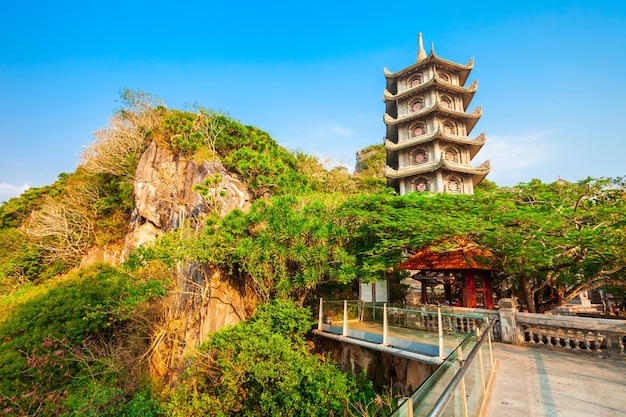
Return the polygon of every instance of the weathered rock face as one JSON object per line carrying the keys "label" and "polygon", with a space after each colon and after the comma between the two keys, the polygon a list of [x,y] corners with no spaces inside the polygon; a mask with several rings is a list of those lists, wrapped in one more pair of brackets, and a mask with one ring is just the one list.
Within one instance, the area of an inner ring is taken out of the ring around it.
{"label": "weathered rock face", "polygon": [[[81,266],[86,266],[98,261],[120,264],[127,258],[130,251],[165,233],[176,229],[187,221],[193,226],[201,225],[208,212],[218,213],[222,216],[236,208],[245,210],[249,207],[251,198],[246,186],[237,178],[229,173],[218,161],[205,161],[200,164],[173,154],[166,149],[158,148],[154,141],[142,155],[136,171],[134,185],[135,207],[124,243],[116,247],[94,248],[84,257]],[[150,368],[152,376],[158,376],[173,383],[184,366],[184,356],[204,340],[207,334],[228,325],[233,325],[250,316],[257,303],[254,291],[247,287],[246,283],[208,265],[195,262],[180,263],[172,273],[172,286],[168,296],[152,304],[150,314],[154,319],[151,330]],[[204,185],[205,179],[219,173],[223,177],[218,189],[212,195],[218,198],[217,204],[211,206],[193,187],[198,184]],[[225,192],[224,196],[219,195],[219,191]]]}
{"label": "weathered rock face", "polygon": [[185,356],[199,344],[205,340],[206,335],[228,325],[234,325],[250,316],[258,302],[253,291],[246,286],[246,282],[224,274],[218,269],[212,268],[205,264],[190,262],[179,266],[176,279],[177,287],[162,303],[158,314],[160,318],[152,336],[154,351],[150,358],[151,375],[164,378],[170,383],[174,383],[184,366]]}
{"label": "weathered rock face", "polygon": [[374,374],[376,362],[374,353],[356,345],[344,344],[341,351],[341,370],[344,372],[350,372],[354,374],[359,374],[364,371],[368,374]]}
{"label": "weathered rock face", "polygon": [[107,247],[108,248],[93,247],[81,260],[80,267],[82,268],[87,267],[97,262],[103,262],[108,263],[112,265],[117,265],[123,262],[123,254],[121,248]]}
{"label": "weathered rock face", "polygon": [[408,397],[412,392],[434,372],[437,366],[392,355],[388,353],[373,351],[353,344],[343,343],[321,337],[315,340],[316,348],[326,352],[330,352],[332,356],[339,359],[342,371],[357,374],[365,371],[369,379],[373,381],[376,389],[381,389],[382,386],[392,386]]}
{"label": "weathered rock face", "polygon": [[[126,239],[126,252],[164,233],[175,229],[190,218],[192,222],[201,221],[209,210],[219,210],[221,216],[236,208],[247,209],[250,203],[250,195],[244,184],[232,175],[217,161],[204,162],[199,164],[192,160],[184,160],[165,149],[158,148],[153,141],[142,155],[136,171],[134,187],[135,199],[135,208],[131,221],[131,230]],[[219,207],[211,207],[199,193],[193,190],[194,185],[202,185],[205,179],[217,173],[223,177],[219,188],[227,194],[221,198]]]}

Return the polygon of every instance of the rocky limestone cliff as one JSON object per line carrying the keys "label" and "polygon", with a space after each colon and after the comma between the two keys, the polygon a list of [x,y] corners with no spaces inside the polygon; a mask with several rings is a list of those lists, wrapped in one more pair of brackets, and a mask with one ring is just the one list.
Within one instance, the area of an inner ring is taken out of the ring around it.
{"label": "rocky limestone cliff", "polygon": [[[219,161],[205,161],[201,163],[173,154],[167,149],[159,148],[153,141],[141,156],[135,175],[134,190],[135,206],[123,247],[94,248],[84,258],[80,266],[86,266],[98,261],[121,264],[132,250],[155,239],[162,234],[175,230],[187,221],[192,227],[200,227],[209,212],[219,211],[220,217],[236,208],[246,210],[250,204],[251,197],[245,184],[225,169]],[[254,292],[248,288],[246,283],[208,265],[195,262],[181,263],[170,272],[173,284],[169,295],[153,306],[152,314],[158,318],[151,330],[151,349],[149,354],[151,374],[173,382],[182,368],[185,354],[202,342],[208,333],[229,325],[233,325],[250,316],[257,302]],[[193,187],[217,173],[221,175],[220,190],[225,192],[217,207],[212,207]]]}
{"label": "rocky limestone cliff", "polygon": [[251,203],[251,196],[245,184],[238,178],[227,171],[218,160],[204,161],[200,164],[173,154],[169,150],[160,148],[153,141],[141,156],[135,175],[134,188],[135,207],[130,220],[129,230],[126,235],[123,247],[92,248],[82,259],[80,267],[85,267],[97,262],[104,262],[118,265],[125,261],[132,250],[147,242],[152,241],[162,234],[174,230],[187,220],[194,226],[199,226],[210,210],[214,210],[198,192],[193,190],[194,185],[202,185],[205,179],[217,173],[223,177],[219,188],[227,194],[220,200],[219,215],[223,216],[235,208],[246,210]]}
{"label": "rocky limestone cliff", "polygon": [[216,173],[222,174],[222,181],[219,188],[227,193],[221,200],[219,210],[221,216],[236,208],[246,210],[250,204],[250,195],[247,188],[239,179],[232,175],[217,161],[203,161],[200,165],[193,160],[183,159],[167,150],[157,147],[153,141],[141,156],[136,172],[134,185],[135,207],[131,220],[131,229],[126,238],[126,252],[144,243],[152,240],[163,233],[176,229],[187,220],[195,224],[203,219],[208,212],[213,209],[199,193],[193,190],[194,185],[202,185],[205,179]]}

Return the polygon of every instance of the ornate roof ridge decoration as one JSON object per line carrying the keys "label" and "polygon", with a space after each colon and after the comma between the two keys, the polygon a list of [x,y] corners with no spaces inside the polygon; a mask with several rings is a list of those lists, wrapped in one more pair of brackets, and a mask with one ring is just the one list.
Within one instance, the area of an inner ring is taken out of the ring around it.
{"label": "ornate roof ridge decoration", "polygon": [[473,116],[478,116],[478,117],[482,116],[482,105],[479,105],[468,115]]}
{"label": "ornate roof ridge decoration", "polygon": [[447,64],[458,69],[473,69],[474,63],[474,58],[472,57],[468,60],[467,64],[463,65],[440,57],[436,54],[434,46],[434,42],[433,42],[431,50],[431,52],[428,58],[429,58],[433,57],[437,62]]}
{"label": "ornate roof ridge decoration", "polygon": [[440,126],[436,131],[417,136],[395,143],[385,137],[385,145],[388,150],[394,151],[412,147],[412,146],[427,143],[435,139],[443,139],[446,141],[458,144],[465,144],[479,148],[473,153],[472,157],[476,154],[481,147],[486,143],[486,136],[484,132],[472,139],[464,136],[450,134],[443,131]]}
{"label": "ornate roof ridge decoration", "polygon": [[446,108],[438,99],[434,104],[414,112],[409,113],[396,118],[393,117],[387,113],[384,114],[384,122],[388,125],[395,125],[418,118],[422,117],[430,113],[437,111],[452,117],[460,118],[479,119],[482,115],[482,107],[480,106],[476,107],[470,114],[463,111]]}
{"label": "ornate roof ridge decoration", "polygon": [[416,60],[417,63],[421,60],[425,59],[427,56],[425,51],[423,45],[422,33],[420,31],[418,34],[418,54]]}
{"label": "ornate roof ridge decoration", "polygon": [[416,86],[411,87],[401,92],[394,94],[387,89],[384,90],[383,101],[387,101],[396,100],[420,91],[425,90],[432,86],[437,88],[446,89],[459,93],[472,94],[476,92],[478,87],[478,83],[477,80],[473,81],[468,87],[461,86],[446,82],[437,76],[427,81]]}
{"label": "ornate roof ridge decoration", "polygon": [[397,72],[391,72],[388,68],[384,67],[384,75],[388,78],[395,78],[406,75],[422,68],[430,64],[438,64],[443,67],[446,67],[451,70],[465,71],[469,72],[474,66],[474,61],[472,57],[465,65],[456,63],[439,57],[432,50],[430,55],[426,58],[417,62],[416,63]]}

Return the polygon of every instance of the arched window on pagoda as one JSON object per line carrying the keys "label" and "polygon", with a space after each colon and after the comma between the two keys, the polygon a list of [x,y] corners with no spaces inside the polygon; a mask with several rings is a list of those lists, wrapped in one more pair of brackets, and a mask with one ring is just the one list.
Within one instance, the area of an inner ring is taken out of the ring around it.
{"label": "arched window on pagoda", "polygon": [[416,148],[409,153],[410,163],[412,165],[420,165],[425,163],[428,162],[428,154],[426,149],[424,148]]}
{"label": "arched window on pagoda", "polygon": [[456,124],[451,121],[447,120],[443,122],[443,127],[442,125],[443,131],[444,133],[456,135],[457,133],[457,128]]}
{"label": "arched window on pagoda", "polygon": [[422,74],[418,74],[409,80],[409,88],[415,87],[421,84],[422,84],[423,81]]}
{"label": "arched window on pagoda", "polygon": [[456,163],[460,163],[460,155],[459,150],[453,147],[446,147],[444,150],[443,155],[445,160],[450,161]]}
{"label": "arched window on pagoda", "polygon": [[411,102],[409,106],[409,110],[410,112],[414,112],[418,111],[424,107],[424,98],[422,97],[418,97],[418,98]]}
{"label": "arched window on pagoda", "polygon": [[441,102],[443,107],[450,109],[454,109],[454,101],[450,96],[446,95],[442,95],[440,98],[440,102]]}
{"label": "arched window on pagoda", "polygon": [[449,176],[446,180],[445,187],[445,191],[452,194],[457,194],[462,193],[463,185],[462,181],[459,177],[453,176]]}
{"label": "arched window on pagoda", "polygon": [[426,133],[426,125],[423,123],[417,123],[419,124],[412,125],[409,129],[409,136],[411,137],[415,137],[420,136]]}
{"label": "arched window on pagoda", "polygon": [[429,180],[427,177],[419,177],[411,181],[411,189],[416,192],[419,192],[430,191]]}
{"label": "arched window on pagoda", "polygon": [[438,78],[443,81],[447,83],[451,83],[451,76],[447,72],[441,71],[442,72],[437,72]]}

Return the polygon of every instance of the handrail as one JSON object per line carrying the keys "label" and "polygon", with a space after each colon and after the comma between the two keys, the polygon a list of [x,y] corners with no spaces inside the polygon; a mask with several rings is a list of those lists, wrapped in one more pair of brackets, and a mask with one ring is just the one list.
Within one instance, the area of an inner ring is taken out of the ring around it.
{"label": "handrail", "polygon": [[436,417],[441,415],[451,398],[454,391],[462,380],[470,365],[487,338],[490,337],[490,333],[496,321],[497,320],[493,320],[484,331],[479,340],[473,348],[466,359],[464,361],[462,366],[442,393],[429,413],[428,416]]}
{"label": "handrail", "polygon": [[[390,325],[389,312],[400,312],[413,313],[431,316],[431,318],[436,324],[430,329],[438,332],[438,355],[435,355],[426,362],[431,363],[436,357],[436,363],[439,364],[445,360],[446,356],[444,345],[444,335],[443,316],[446,316],[446,321],[452,330],[457,325],[450,323],[450,318],[457,318],[482,321],[484,316],[468,314],[463,314],[459,315],[442,313],[441,308],[437,308],[437,311],[430,311],[423,309],[412,309],[393,307],[389,307],[384,302],[381,307],[375,304],[368,305],[359,301],[356,305],[363,310],[359,314],[359,321],[363,321],[363,311],[371,308],[373,312],[379,309],[383,311],[381,316],[383,328],[382,339],[382,346],[389,346],[390,342],[389,329]],[[324,305],[331,303],[338,307],[342,305],[343,312],[339,313],[342,317],[342,337],[350,337],[348,314],[348,300],[325,302],[321,297],[318,314],[318,331],[324,332],[323,324],[326,316],[325,312]],[[468,328],[474,326],[474,324],[467,323]]]}

